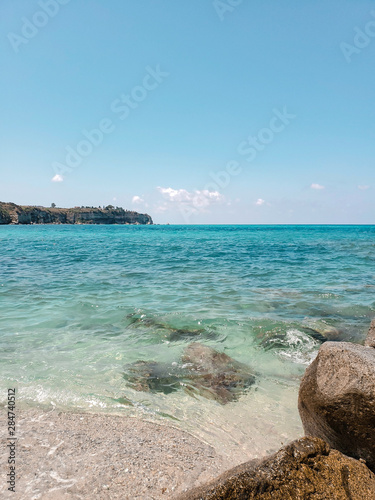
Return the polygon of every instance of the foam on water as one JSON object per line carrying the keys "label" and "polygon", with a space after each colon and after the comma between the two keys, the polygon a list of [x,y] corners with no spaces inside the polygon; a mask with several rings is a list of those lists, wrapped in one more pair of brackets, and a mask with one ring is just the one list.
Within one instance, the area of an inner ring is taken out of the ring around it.
{"label": "foam on water", "polygon": [[[19,404],[141,416],[151,419],[167,419],[212,444],[219,450],[240,460],[277,449],[282,443],[303,433],[297,409],[299,379],[325,339],[361,342],[375,313],[373,290],[375,286],[375,227],[255,226],[22,226],[0,228],[0,380],[3,387],[17,385]],[[135,391],[124,377],[128,365],[140,360],[179,365],[183,351],[190,342],[202,342],[252,367],[257,381],[237,400],[224,405],[182,388],[169,394]]]}

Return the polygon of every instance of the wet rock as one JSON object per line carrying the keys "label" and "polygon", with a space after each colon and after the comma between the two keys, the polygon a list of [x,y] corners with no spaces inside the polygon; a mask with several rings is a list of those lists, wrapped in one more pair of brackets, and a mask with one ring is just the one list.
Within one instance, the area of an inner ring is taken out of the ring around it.
{"label": "wet rock", "polygon": [[365,460],[369,468],[375,471],[375,349],[345,342],[327,342],[322,345],[316,358],[307,369],[301,382],[299,394],[299,410],[306,435],[322,438],[339,451],[355,458],[361,458]]}
{"label": "wet rock", "polygon": [[[183,328],[175,329],[171,328],[169,333],[168,340],[171,341],[177,341],[189,339],[199,336],[206,333],[204,329],[193,329]],[[212,335],[209,336],[212,338]]]}
{"label": "wet rock", "polygon": [[260,344],[265,350],[284,350],[297,349],[302,346],[304,346],[308,349],[314,348],[319,345],[310,335],[308,335],[301,331],[296,329],[289,329],[282,333],[276,333],[270,332],[265,335]]}
{"label": "wet rock", "polygon": [[188,394],[193,396],[198,394],[208,399],[213,399],[222,404],[237,400],[255,381],[254,373],[248,366],[235,360],[227,355],[219,352],[212,348],[196,342],[189,345],[184,351],[181,361],[170,364],[151,361],[138,361],[127,367],[124,377],[132,388],[138,391],[149,392],[162,392],[167,394],[183,388]]}
{"label": "wet rock", "polygon": [[305,321],[303,326],[303,330],[317,340],[321,342],[332,341],[336,341],[340,340],[341,333],[338,329],[331,325],[330,325],[323,321]]}
{"label": "wet rock", "polygon": [[216,332],[211,329],[197,328],[190,328],[184,327],[180,328],[176,328],[155,318],[146,316],[145,314],[132,313],[132,314],[127,315],[127,319],[130,319],[130,325],[127,327],[136,328],[147,328],[153,330],[153,333],[160,335],[165,340],[173,342],[187,340],[191,340],[198,337],[206,339],[216,339],[218,336]]}
{"label": "wet rock", "polygon": [[265,350],[280,349],[284,349],[290,347],[288,342],[286,338],[287,334],[286,332],[280,333],[267,332],[262,339],[260,343],[260,344]]}
{"label": "wet rock", "polygon": [[329,499],[344,500],[375,500],[375,476],[364,464],[337,451],[330,448],[328,444],[318,438],[301,438],[282,448],[275,454],[260,461],[250,461],[228,471],[212,482],[206,485],[190,491],[178,497],[179,500],[247,500],[251,499],[262,500],[325,500]]}
{"label": "wet rock", "polygon": [[323,321],[305,321],[302,323],[296,323],[286,324],[281,326],[279,325],[269,328],[265,331],[261,331],[256,336],[260,341],[260,346],[267,350],[273,350],[282,352],[296,349],[307,353],[314,350],[319,343],[323,343],[330,340],[335,341],[339,341],[343,332]]}
{"label": "wet rock", "polygon": [[125,375],[124,375],[129,384],[134,390],[142,392],[161,392],[168,394],[179,389],[184,378],[184,370],[180,367],[165,363],[160,363],[152,361],[137,361],[129,366]]}
{"label": "wet rock", "polygon": [[208,398],[212,397],[223,404],[238,399],[239,396],[255,382],[255,377],[254,373],[249,366],[239,362],[224,353],[221,353],[210,347],[197,342],[193,342],[185,349],[182,357],[182,361],[189,370],[190,376],[194,382],[194,386],[200,394]]}
{"label": "wet rock", "polygon": [[320,345],[319,342],[310,335],[299,330],[291,328],[284,332],[277,333],[273,332],[267,332],[260,344],[263,349],[267,351],[271,350],[282,359],[291,361],[302,364],[309,364],[316,355],[316,352]]}

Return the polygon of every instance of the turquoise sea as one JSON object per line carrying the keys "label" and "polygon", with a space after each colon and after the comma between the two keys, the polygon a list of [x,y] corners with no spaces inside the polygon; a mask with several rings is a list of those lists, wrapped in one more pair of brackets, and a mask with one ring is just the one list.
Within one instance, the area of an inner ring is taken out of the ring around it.
{"label": "turquoise sea", "polygon": [[[16,385],[18,404],[66,410],[116,413],[163,421],[187,430],[238,460],[272,451],[303,432],[296,407],[300,377],[325,339],[363,342],[375,309],[375,226],[64,226],[0,226],[0,378],[3,389],[1,399],[5,403],[6,388]],[[132,363],[141,360],[177,366],[183,351],[192,340],[212,347],[251,367],[256,375],[256,382],[235,401],[225,404],[185,390],[146,392],[136,390],[128,381],[127,374]]]}

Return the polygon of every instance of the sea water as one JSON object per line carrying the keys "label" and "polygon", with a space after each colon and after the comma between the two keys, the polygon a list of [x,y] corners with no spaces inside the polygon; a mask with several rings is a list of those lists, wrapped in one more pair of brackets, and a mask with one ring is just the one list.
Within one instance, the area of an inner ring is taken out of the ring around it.
{"label": "sea water", "polygon": [[[375,226],[166,226],[34,225],[0,227],[0,358],[1,401],[5,403],[6,388],[16,386],[18,405],[67,410],[113,413],[135,416],[171,424],[191,432],[234,460],[243,460],[273,451],[303,433],[297,409],[298,388],[301,377],[324,340],[363,342],[375,309]],[[126,374],[131,364],[139,360],[178,365],[185,348],[192,341],[201,342],[249,366],[256,375],[256,382],[235,401],[225,404],[181,389],[170,393],[138,391],[127,382]]]}

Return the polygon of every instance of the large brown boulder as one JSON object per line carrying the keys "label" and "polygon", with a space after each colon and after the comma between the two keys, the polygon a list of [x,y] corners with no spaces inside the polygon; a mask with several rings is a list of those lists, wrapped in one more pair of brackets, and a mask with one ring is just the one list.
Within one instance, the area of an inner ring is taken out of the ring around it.
{"label": "large brown boulder", "polygon": [[275,454],[259,462],[250,461],[227,472],[208,485],[191,490],[179,497],[179,500],[248,500],[252,499],[261,500],[325,500],[329,499],[344,500],[375,500],[375,476],[364,464],[337,451],[330,449],[328,444],[317,438],[304,438],[293,442],[282,448]]}
{"label": "large brown boulder", "polygon": [[[300,386],[298,407],[306,435],[322,438],[334,448],[352,457],[365,460],[369,468],[375,471],[375,351],[372,347],[340,342],[327,342],[322,345],[316,358],[307,369]],[[375,490],[372,498],[375,499]]]}

